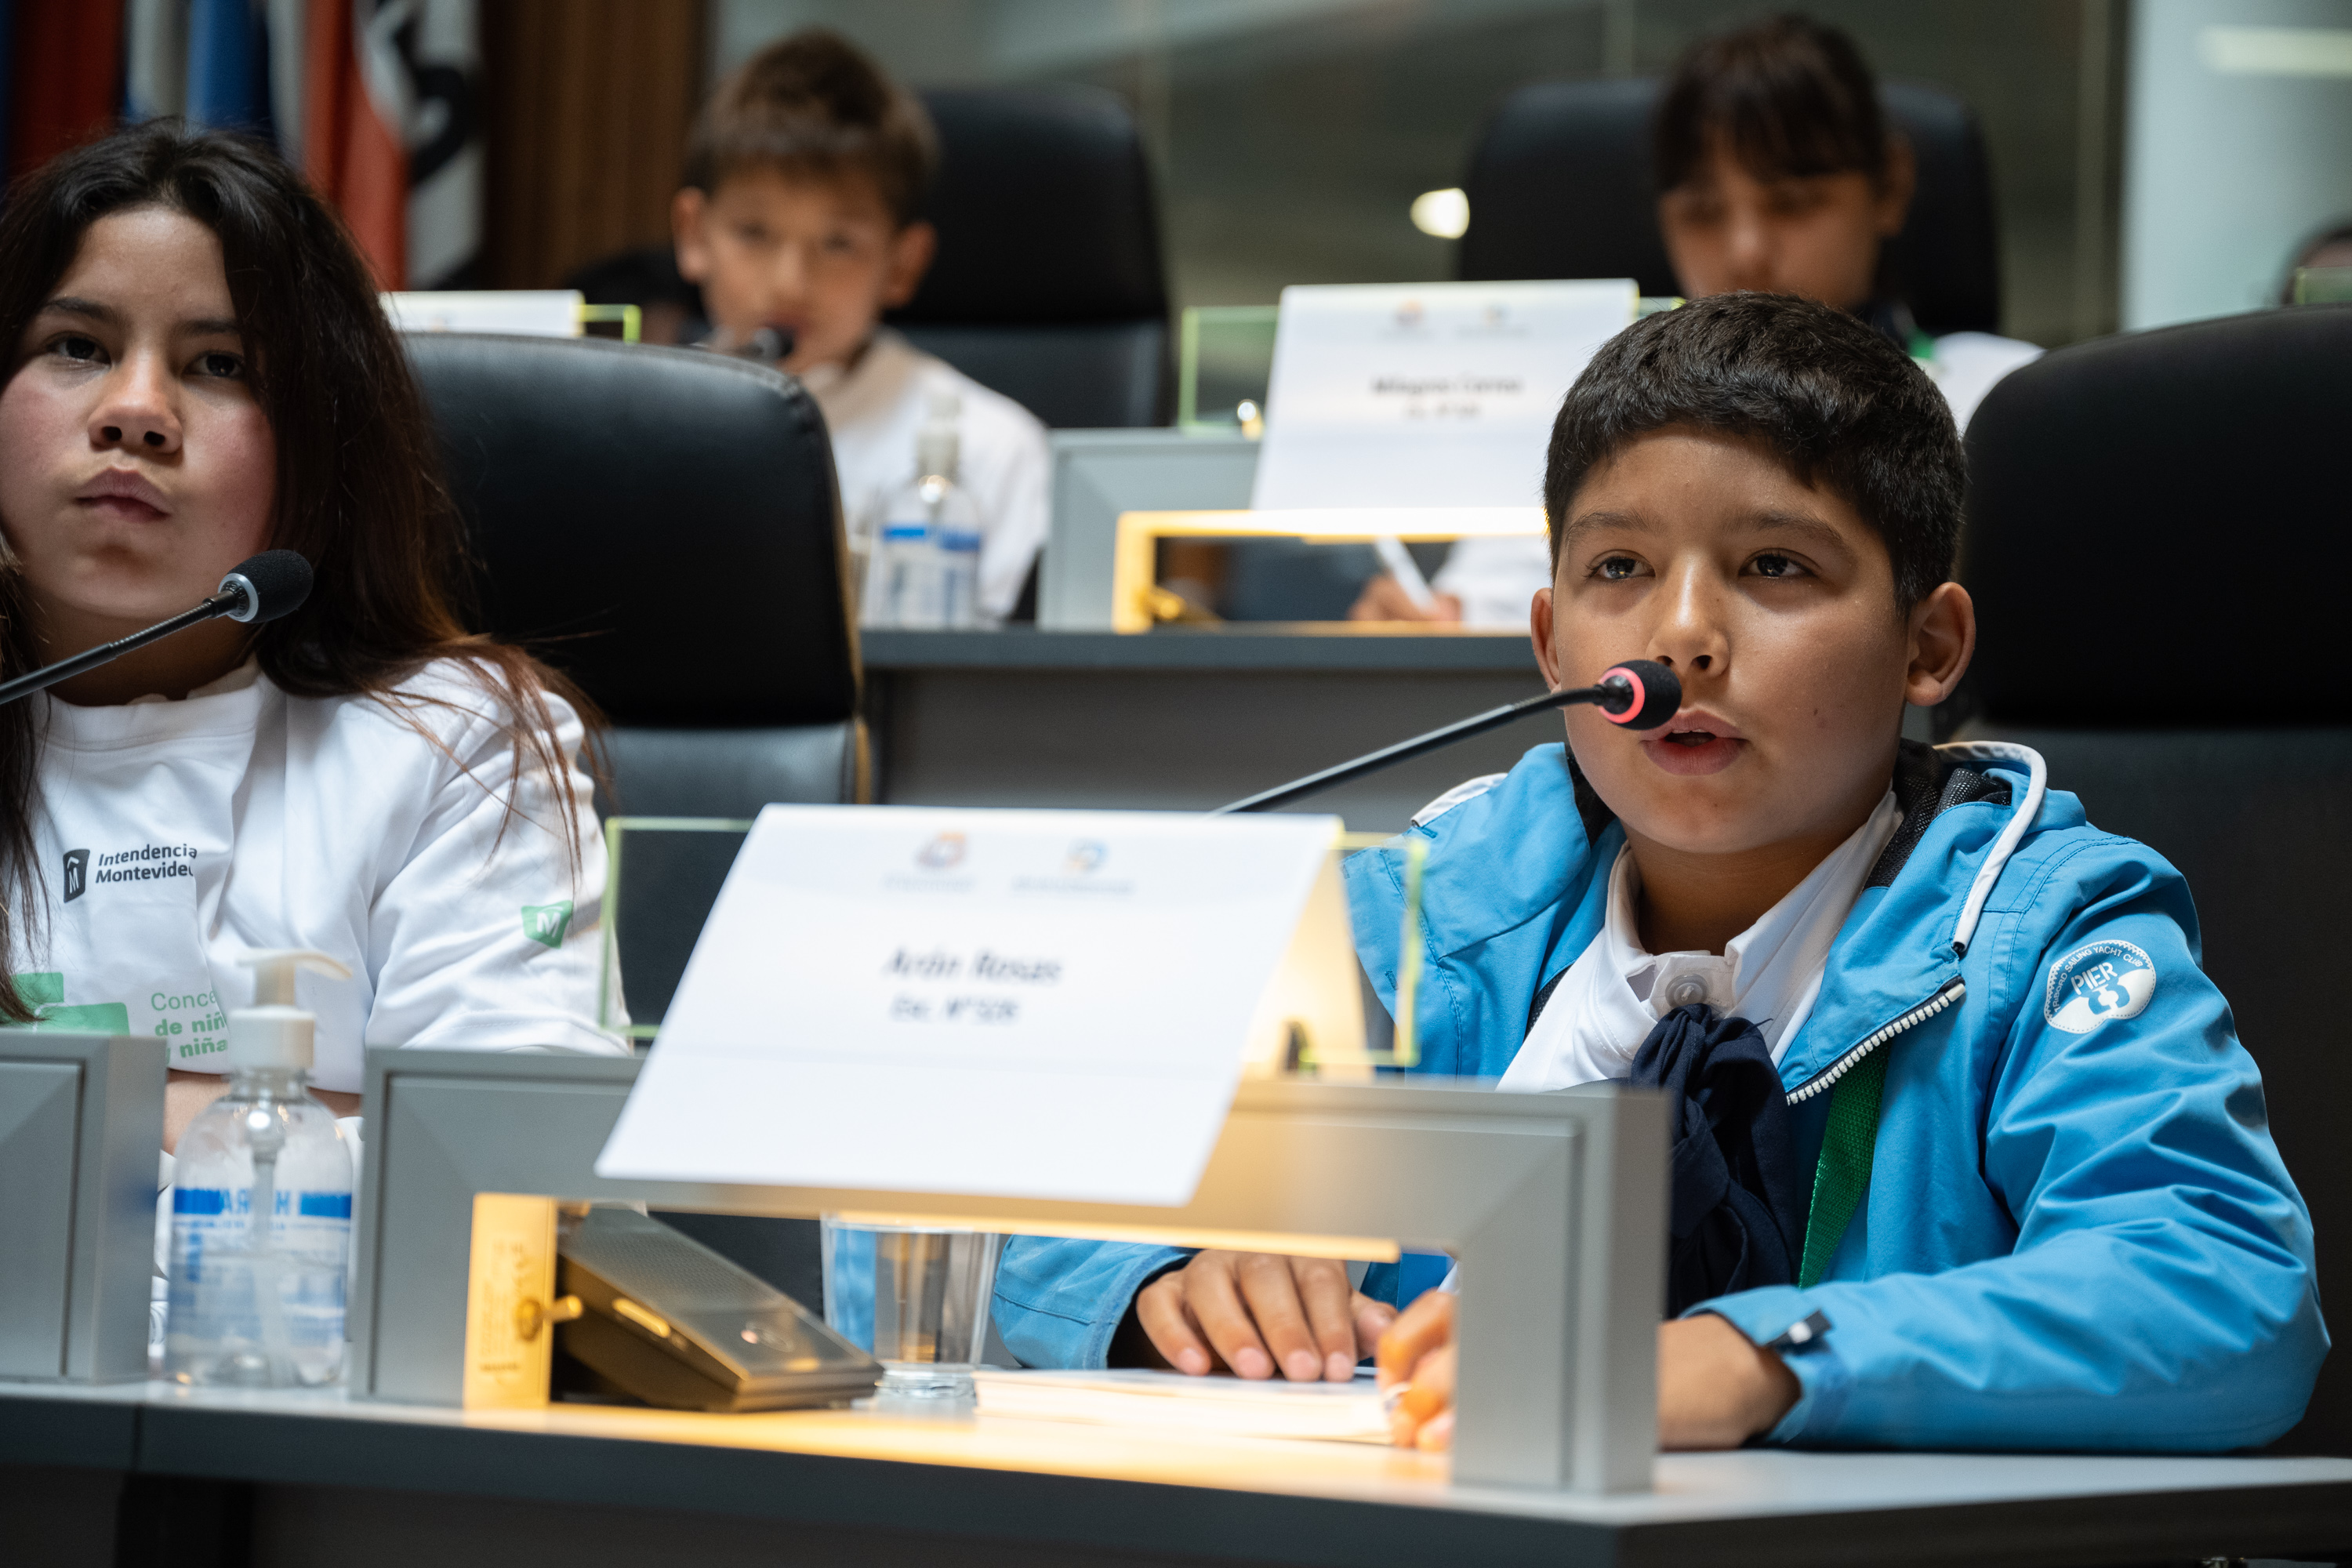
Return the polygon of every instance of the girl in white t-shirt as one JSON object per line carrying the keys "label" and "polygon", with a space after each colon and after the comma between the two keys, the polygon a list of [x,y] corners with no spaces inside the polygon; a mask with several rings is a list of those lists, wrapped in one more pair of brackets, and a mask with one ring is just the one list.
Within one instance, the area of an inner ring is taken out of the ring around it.
{"label": "girl in white t-shirt", "polygon": [[191,608],[238,562],[268,547],[296,550],[313,563],[316,586],[299,610],[259,628],[217,618],[0,710],[0,1017],[10,1023],[158,1035],[171,1050],[165,1146],[221,1089],[226,1015],[253,995],[240,955],[257,949],[314,947],[351,968],[349,983],[302,975],[299,1001],[319,1017],[314,1084],[341,1113],[355,1111],[366,1045],[620,1051],[598,1023],[597,938],[605,869],[580,754],[589,707],[567,683],[520,651],[467,633],[451,606],[463,555],[458,522],[438,481],[424,405],[365,266],[338,221],[293,171],[255,143],[151,123],[63,155],[14,194],[0,221],[0,339],[14,346],[0,399],[0,658],[15,676]]}

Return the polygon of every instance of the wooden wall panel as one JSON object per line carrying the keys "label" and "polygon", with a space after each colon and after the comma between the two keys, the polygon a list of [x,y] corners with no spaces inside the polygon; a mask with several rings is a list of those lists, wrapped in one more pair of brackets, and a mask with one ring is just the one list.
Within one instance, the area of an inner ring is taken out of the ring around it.
{"label": "wooden wall panel", "polygon": [[665,240],[687,134],[703,89],[703,5],[697,0],[485,0],[482,7],[488,188],[484,278],[488,288],[552,288],[574,267],[617,250]]}

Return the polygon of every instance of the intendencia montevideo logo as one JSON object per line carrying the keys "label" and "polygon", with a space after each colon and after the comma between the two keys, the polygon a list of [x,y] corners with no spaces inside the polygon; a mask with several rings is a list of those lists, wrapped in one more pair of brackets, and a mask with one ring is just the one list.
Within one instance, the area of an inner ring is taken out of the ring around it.
{"label": "intendencia montevideo logo", "polygon": [[197,851],[190,845],[144,845],[132,849],[100,854],[95,858],[96,875],[92,876],[93,852],[85,848],[68,850],[63,855],[63,887],[61,902],[71,902],[84,895],[90,883],[115,884],[193,878]]}

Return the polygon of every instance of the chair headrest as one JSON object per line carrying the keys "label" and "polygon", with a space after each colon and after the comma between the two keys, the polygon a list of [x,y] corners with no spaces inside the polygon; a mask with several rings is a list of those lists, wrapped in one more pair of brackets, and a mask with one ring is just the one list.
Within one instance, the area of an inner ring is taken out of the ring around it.
{"label": "chair headrest", "polygon": [[2085,728],[2214,728],[2352,721],[2352,687],[2323,679],[2340,643],[2340,587],[2328,563],[2338,556],[2348,512],[2339,444],[2352,423],[2352,304],[2278,310],[2104,339],[2056,351],[2003,378],[1975,412],[1967,437],[1970,480],[1961,577],[1978,604],[1980,637],[1970,676],[1982,713],[1996,723]]}
{"label": "chair headrest", "polygon": [[710,353],[599,341],[416,332],[405,342],[441,440],[449,483],[468,531],[483,630],[526,646],[568,673],[619,723],[780,725],[837,721],[856,712],[858,679],[845,591],[845,549],[829,440],[816,405],[794,380],[767,368]]}
{"label": "chair headrest", "polygon": [[[1457,250],[1457,274],[1466,280],[1633,276],[1649,296],[1681,293],[1658,231],[1651,151],[1651,119],[1661,84],[1653,78],[1538,83],[1510,94],[1479,133],[1465,182],[1472,222]],[[1881,88],[1882,104],[1915,148],[1918,184],[1906,228],[1890,244],[1890,263],[1919,324],[1931,333],[1998,330],[2000,315],[1998,250],[1990,175],[1980,129],[1964,102],[1939,89],[1891,81]]]}
{"label": "chair headrest", "polygon": [[940,89],[921,95],[940,133],[940,169],[926,207],[940,236],[938,256],[916,298],[892,319],[911,323],[1068,322],[1165,318],[1168,307],[1153,192],[1139,135],[1124,102],[1108,90],[1077,86]]}

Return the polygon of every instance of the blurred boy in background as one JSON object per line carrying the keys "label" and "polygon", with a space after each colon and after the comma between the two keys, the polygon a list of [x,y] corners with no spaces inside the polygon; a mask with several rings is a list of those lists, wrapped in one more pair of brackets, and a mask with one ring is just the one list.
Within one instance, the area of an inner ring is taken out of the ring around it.
{"label": "blurred boy in background", "polygon": [[831,435],[845,522],[855,534],[868,531],[887,498],[915,477],[917,431],[929,415],[952,402],[961,428],[959,483],[977,502],[983,526],[977,600],[983,622],[1001,622],[1015,605],[1046,531],[1047,447],[1043,426],[1027,411],[879,325],[882,313],[911,300],[934,256],[938,235],[918,214],[937,162],[936,135],[920,103],[837,34],[810,28],[766,48],[721,82],[699,117],[689,142],[684,184],[672,204],[678,270],[700,288],[715,349],[739,353],[770,331],[782,368],[800,377],[824,412]]}
{"label": "blurred boy in background", "polygon": [[[1994,382],[2042,352],[2032,344],[1977,331],[1930,338],[1919,329],[1887,264],[1885,244],[1903,229],[1916,187],[1914,151],[1883,112],[1874,75],[1853,39],[1840,30],[1801,16],[1780,15],[1701,40],[1683,57],[1661,95],[1653,129],[1660,228],[1682,292],[1691,300],[1738,290],[1797,295],[1859,315],[1919,361],[1942,392],[1961,429]],[[1351,617],[1381,620],[1456,619],[1472,625],[1514,626],[1526,623],[1532,595],[1550,580],[1540,539],[1507,538],[1462,542],[1433,581],[1439,607],[1424,613],[1385,575],[1368,585]]]}

